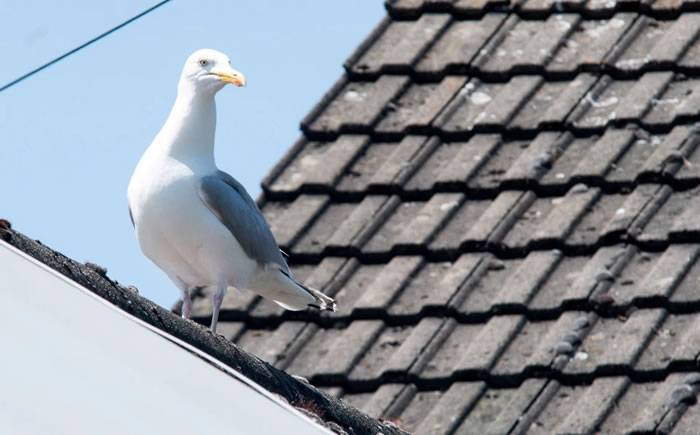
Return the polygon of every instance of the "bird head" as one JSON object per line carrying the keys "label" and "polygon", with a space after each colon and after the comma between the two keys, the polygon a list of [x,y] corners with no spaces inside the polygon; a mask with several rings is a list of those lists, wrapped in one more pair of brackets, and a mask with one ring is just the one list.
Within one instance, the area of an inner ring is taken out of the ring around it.
{"label": "bird head", "polygon": [[201,92],[214,94],[220,90],[227,84],[232,84],[238,87],[245,86],[246,82],[245,76],[241,73],[233,68],[229,59],[225,54],[212,49],[200,49],[188,57],[182,72],[180,79],[180,86],[185,86],[197,93]]}

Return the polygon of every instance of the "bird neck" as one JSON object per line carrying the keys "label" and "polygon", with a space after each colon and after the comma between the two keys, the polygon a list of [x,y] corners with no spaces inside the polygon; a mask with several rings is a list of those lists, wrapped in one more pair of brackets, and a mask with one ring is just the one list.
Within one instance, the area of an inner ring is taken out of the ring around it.
{"label": "bird neck", "polygon": [[154,142],[171,157],[187,163],[198,163],[215,167],[214,156],[214,147],[216,124],[216,108],[214,94],[208,94],[196,93],[187,89],[181,88],[168,118]]}

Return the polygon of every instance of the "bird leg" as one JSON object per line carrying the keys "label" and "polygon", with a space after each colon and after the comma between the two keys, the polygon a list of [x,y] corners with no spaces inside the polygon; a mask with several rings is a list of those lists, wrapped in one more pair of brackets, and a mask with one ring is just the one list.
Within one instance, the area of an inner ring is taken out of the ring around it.
{"label": "bird leg", "polygon": [[191,293],[189,289],[185,289],[182,293],[183,293],[182,317],[182,318],[186,319],[190,319],[191,315],[192,306],[192,302]]}
{"label": "bird leg", "polygon": [[211,324],[210,328],[213,333],[217,333],[216,332],[220,308],[223,301],[224,296],[226,292],[226,286],[219,286],[216,291],[212,297],[212,304],[213,308]]}

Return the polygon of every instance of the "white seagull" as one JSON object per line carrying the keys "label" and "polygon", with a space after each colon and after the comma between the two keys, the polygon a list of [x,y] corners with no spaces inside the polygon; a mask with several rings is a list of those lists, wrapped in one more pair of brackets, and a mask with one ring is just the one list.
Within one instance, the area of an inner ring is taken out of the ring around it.
{"label": "white seagull", "polygon": [[318,291],[303,285],[294,278],[260,210],[242,185],[231,176],[217,168],[214,157],[214,144],[216,121],[215,94],[228,83],[245,87],[245,76],[232,68],[227,56],[215,50],[201,48],[187,59],[179,81],[176,101],[164,125],[141,158],[129,182],[128,191],[129,211],[139,244],[144,254],[166,273],[181,291],[183,300],[182,316],[189,319],[192,304],[191,297],[195,289],[213,287],[211,330],[215,332],[222,300],[228,288],[247,289],[273,300],[286,309],[301,310],[311,307],[332,311],[336,310],[334,300]]}

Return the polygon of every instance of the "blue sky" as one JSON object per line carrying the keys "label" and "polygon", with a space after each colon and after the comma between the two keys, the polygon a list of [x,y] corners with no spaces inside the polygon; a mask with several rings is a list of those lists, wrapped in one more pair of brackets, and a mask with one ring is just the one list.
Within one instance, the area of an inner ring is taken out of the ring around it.
{"label": "blue sky", "polygon": [[[124,284],[135,284],[143,295],[168,308],[179,296],[175,286],[139,251],[127,213],[126,186],[139,157],[164,122],[174,100],[177,80],[185,58],[197,48],[215,48],[228,54],[234,66],[246,75],[249,85],[243,89],[228,87],[218,95],[217,160],[219,167],[236,176],[255,197],[260,193],[259,181],[299,136],[299,121],[342,73],[342,62],[381,19],[385,11],[381,1],[300,0],[212,1],[174,0],[157,11],[0,94],[0,180],[3,185],[0,217],[9,219],[15,228],[79,261],[91,261],[107,267],[110,276]],[[158,2],[154,1],[46,1],[7,2],[0,17],[0,86]]]}

